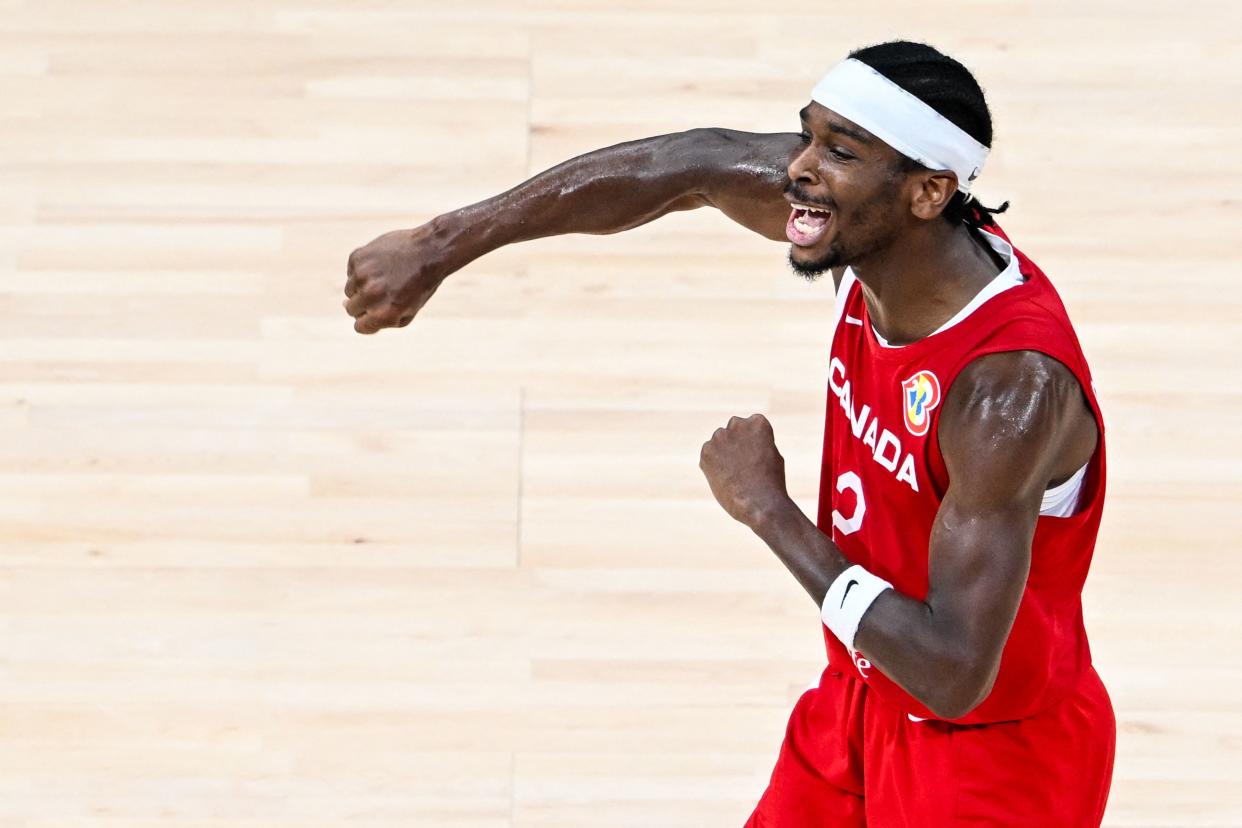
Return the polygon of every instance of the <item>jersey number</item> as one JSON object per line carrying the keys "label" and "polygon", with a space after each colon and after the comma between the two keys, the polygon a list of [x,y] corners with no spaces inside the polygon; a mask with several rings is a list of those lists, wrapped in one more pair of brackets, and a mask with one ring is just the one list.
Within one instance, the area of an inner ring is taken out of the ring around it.
{"label": "jersey number", "polygon": [[836,481],[836,489],[840,494],[848,490],[853,491],[856,497],[856,504],[853,514],[848,518],[835,508],[831,515],[833,529],[843,536],[853,534],[860,529],[865,515],[866,507],[865,499],[860,478],[855,472],[843,472]]}
{"label": "jersey number", "polygon": [[[866,511],[866,505],[861,480],[853,471],[842,473],[836,481],[836,490],[840,493],[853,490],[857,501],[852,515],[848,518],[835,508],[831,515],[834,532],[842,536],[852,534],[860,530]],[[859,652],[851,649],[849,653],[859,673],[864,679],[869,678],[868,670],[872,667],[871,662]]]}

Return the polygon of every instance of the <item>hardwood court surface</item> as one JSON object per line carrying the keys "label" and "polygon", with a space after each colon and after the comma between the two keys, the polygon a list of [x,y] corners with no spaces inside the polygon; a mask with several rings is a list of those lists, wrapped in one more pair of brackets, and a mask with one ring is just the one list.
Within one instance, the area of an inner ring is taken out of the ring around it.
{"label": "hardwood court surface", "polygon": [[899,36],[926,39],[965,61],[987,87],[997,126],[995,154],[977,190],[986,202],[1013,201],[1004,225],[1061,288],[1097,375],[1110,430],[1111,498],[1085,604],[1096,660],[1116,704],[1121,736],[1108,826],[1242,826],[1242,661],[1237,644],[1242,480],[1238,244],[1242,182],[1238,4],[1219,2],[770,4],[739,0],[389,2],[0,0],[0,426],[0,825],[27,828],[193,826],[531,828],[740,826],[764,786],[792,703],[823,663],[815,609],[765,546],[717,508],[696,465],[700,444],[732,415],[768,414],[800,504],[814,510],[832,301],[828,284],[807,285],[784,268],[785,251],[707,212],[674,216],[621,237],[552,239],[502,251],[450,278],[410,329],[359,338],[339,306],[347,252],[375,236],[498,191],[566,157],[616,141],[704,125],[790,131],[814,81],[851,47]]}

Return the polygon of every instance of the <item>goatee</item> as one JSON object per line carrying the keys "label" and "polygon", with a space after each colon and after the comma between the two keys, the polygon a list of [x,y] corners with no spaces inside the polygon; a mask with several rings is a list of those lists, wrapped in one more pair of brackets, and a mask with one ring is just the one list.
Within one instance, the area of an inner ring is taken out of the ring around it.
{"label": "goatee", "polygon": [[789,266],[794,273],[809,282],[813,282],[826,272],[839,265],[840,251],[835,249],[830,249],[821,258],[810,261],[800,261],[794,258],[794,249],[791,245],[788,257]]}

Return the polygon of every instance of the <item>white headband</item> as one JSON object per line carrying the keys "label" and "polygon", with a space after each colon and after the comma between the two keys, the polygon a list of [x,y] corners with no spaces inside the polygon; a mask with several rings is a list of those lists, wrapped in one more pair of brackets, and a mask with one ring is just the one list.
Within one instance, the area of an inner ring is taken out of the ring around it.
{"label": "white headband", "polygon": [[869,66],[855,59],[846,59],[827,73],[813,89],[812,99],[870,132],[900,153],[933,170],[951,170],[957,174],[959,190],[967,194],[985,163],[989,150],[934,109]]}

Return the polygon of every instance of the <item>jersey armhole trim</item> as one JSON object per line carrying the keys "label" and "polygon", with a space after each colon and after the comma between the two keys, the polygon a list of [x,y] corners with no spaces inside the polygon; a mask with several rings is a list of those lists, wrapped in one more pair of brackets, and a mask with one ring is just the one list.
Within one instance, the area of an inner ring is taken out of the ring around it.
{"label": "jersey armhole trim", "polygon": [[1040,517],[1068,518],[1076,514],[1085,485],[1085,475],[1092,461],[1088,461],[1066,480],[1062,483],[1045,491],[1041,502]]}
{"label": "jersey armhole trim", "polygon": [[852,287],[857,280],[851,268],[846,267],[835,295],[835,304],[832,331],[834,336],[845,314],[845,310]]}

